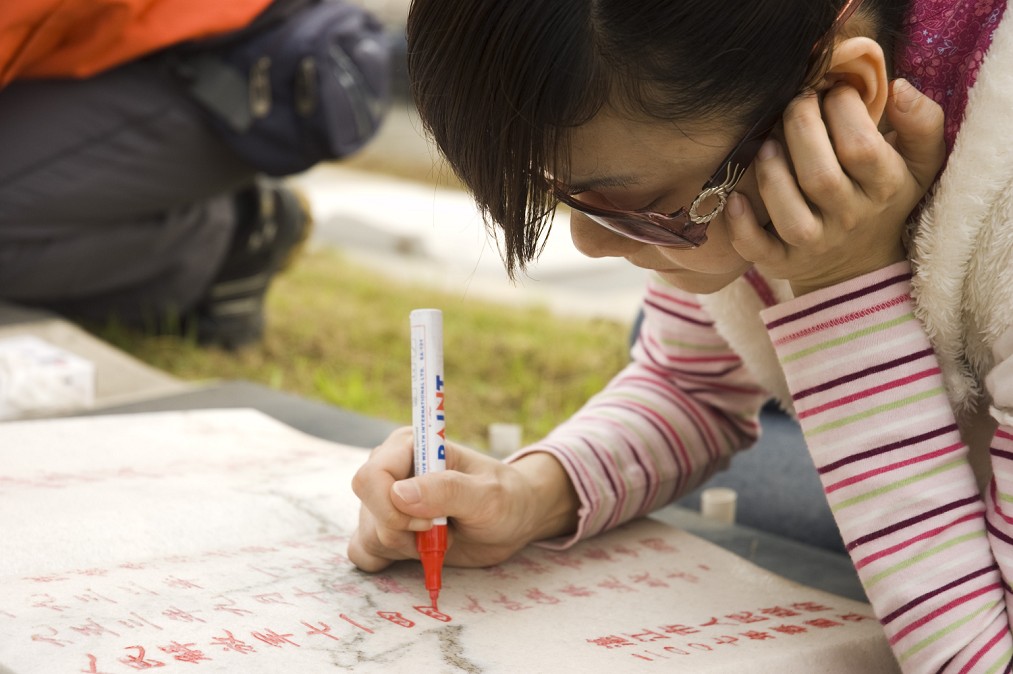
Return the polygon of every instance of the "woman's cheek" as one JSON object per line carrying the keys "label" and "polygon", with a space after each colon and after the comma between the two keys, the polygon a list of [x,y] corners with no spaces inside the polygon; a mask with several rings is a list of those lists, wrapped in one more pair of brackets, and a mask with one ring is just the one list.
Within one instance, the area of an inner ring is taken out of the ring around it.
{"label": "woman's cheek", "polygon": [[594,258],[611,257],[625,257],[634,253],[645,245],[619,235],[595,223],[584,216],[577,213],[571,213],[570,224],[572,242],[579,252],[588,257]]}
{"label": "woman's cheek", "polygon": [[685,269],[693,270],[708,274],[719,274],[732,272],[737,270],[742,274],[751,264],[742,258],[732,245],[728,235],[728,230],[720,216],[712,222],[707,231],[708,239],[703,245],[693,249],[657,248],[658,254]]}

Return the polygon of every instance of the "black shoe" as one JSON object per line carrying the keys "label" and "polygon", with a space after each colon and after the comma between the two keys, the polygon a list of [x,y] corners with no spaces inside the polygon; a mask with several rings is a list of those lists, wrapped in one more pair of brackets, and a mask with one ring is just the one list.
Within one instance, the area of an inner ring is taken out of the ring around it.
{"label": "black shoe", "polygon": [[308,204],[298,193],[277,183],[261,182],[236,196],[237,224],[229,250],[221,267],[205,297],[197,306],[191,317],[198,343],[233,350],[258,342],[262,338],[264,329],[264,299],[275,274],[289,266],[309,237],[312,225]]}

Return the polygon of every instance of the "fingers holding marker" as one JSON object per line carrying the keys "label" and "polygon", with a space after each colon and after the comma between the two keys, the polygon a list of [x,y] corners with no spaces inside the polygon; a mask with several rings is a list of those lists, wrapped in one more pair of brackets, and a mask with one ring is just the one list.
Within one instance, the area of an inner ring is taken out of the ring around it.
{"label": "fingers holding marker", "polygon": [[486,518],[494,519],[500,516],[489,510],[508,480],[508,470],[497,460],[448,442],[447,449],[448,469],[439,473],[416,476],[393,483],[391,487],[391,500],[398,511],[410,517],[409,526],[412,531],[429,530],[432,519],[440,517],[462,518],[467,521]]}
{"label": "fingers holding marker", "polygon": [[415,558],[415,540],[413,532],[399,531],[379,526],[368,509],[360,508],[358,527],[349,541],[348,556],[355,566],[366,572],[377,572],[387,568],[394,560]]}
{"label": "fingers holding marker", "polygon": [[378,571],[389,565],[392,560],[413,557],[414,541],[412,530],[412,517],[397,508],[390,495],[395,482],[407,478],[411,473],[412,443],[412,433],[410,428],[403,428],[392,433],[385,442],[372,450],[369,458],[352,478],[352,490],[361,499],[358,527],[349,543],[349,558],[358,567],[367,571]]}

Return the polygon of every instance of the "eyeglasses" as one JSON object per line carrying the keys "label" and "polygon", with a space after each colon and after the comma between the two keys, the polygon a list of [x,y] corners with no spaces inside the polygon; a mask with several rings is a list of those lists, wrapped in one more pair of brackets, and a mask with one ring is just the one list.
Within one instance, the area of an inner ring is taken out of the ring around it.
{"label": "eyeglasses", "polygon": [[722,212],[730,195],[781,116],[779,112],[762,119],[752,127],[722,162],[689,207],[667,214],[643,210],[627,211],[607,209],[589,205],[564,192],[557,183],[554,189],[555,197],[562,203],[583,214],[596,223],[618,234],[643,243],[676,248],[692,248],[703,244],[707,238],[706,231],[709,223]]}
{"label": "eyeglasses", "polygon": [[[643,243],[673,248],[694,248],[706,242],[708,224],[723,211],[729,196],[754,160],[760,148],[784,113],[780,111],[763,117],[751,126],[742,139],[728,154],[708,180],[690,206],[668,214],[642,210],[629,211],[608,209],[586,204],[567,192],[557,181],[553,183],[554,196],[560,202],[581,213],[596,223],[620,235]],[[832,33],[858,9],[864,0],[848,0],[837,16],[828,34]],[[813,50],[814,57],[818,44]]]}

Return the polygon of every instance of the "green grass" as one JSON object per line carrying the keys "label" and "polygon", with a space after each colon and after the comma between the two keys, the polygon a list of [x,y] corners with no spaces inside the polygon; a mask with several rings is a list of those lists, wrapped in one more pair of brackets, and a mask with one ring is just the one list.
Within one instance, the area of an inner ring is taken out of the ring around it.
{"label": "green grass", "polygon": [[98,335],[147,363],[186,380],[243,379],[337,405],[345,409],[406,424],[411,422],[408,323],[409,310],[420,307],[443,308],[449,438],[484,450],[489,423],[510,422],[522,424],[525,442],[535,441],[578,408],[627,362],[627,326],[616,322],[555,316],[545,309],[506,306],[393,281],[357,265],[330,248],[304,254],[294,267],[274,281],[268,299],[268,327],[263,343],[235,353],[200,347],[188,339],[153,337],[108,326]]}

